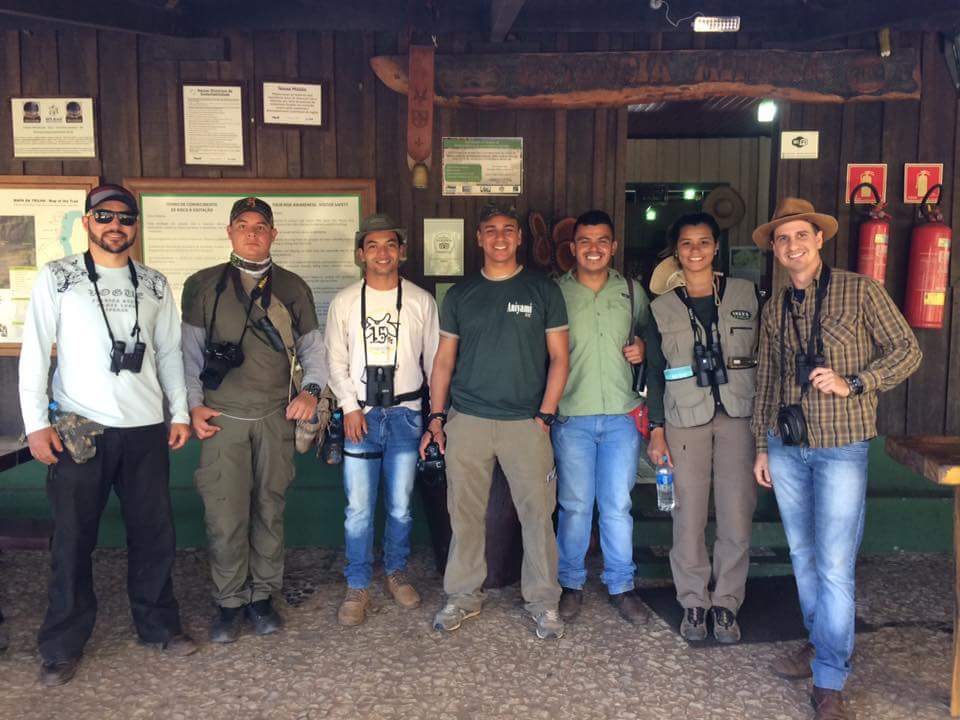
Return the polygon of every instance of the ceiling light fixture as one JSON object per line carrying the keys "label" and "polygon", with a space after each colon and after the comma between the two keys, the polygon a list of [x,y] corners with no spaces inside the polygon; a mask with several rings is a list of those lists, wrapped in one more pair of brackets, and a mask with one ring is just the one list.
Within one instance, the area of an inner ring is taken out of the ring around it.
{"label": "ceiling light fixture", "polygon": [[738,32],[740,28],[740,16],[709,16],[699,15],[693,19],[693,28],[694,32],[724,33],[729,32]]}
{"label": "ceiling light fixture", "polygon": [[772,122],[776,116],[777,110],[777,106],[775,102],[771,100],[764,100],[758,104],[757,111],[757,118],[758,122],[767,123]]}

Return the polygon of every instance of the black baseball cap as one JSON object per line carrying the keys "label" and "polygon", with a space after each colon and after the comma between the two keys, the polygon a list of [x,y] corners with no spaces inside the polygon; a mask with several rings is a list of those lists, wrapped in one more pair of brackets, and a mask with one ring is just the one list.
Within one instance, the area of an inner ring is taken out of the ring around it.
{"label": "black baseball cap", "polygon": [[493,202],[489,202],[482,207],[480,213],[478,221],[478,226],[496,216],[503,216],[515,220],[519,226],[520,222],[519,215],[515,207],[509,205]]}
{"label": "black baseball cap", "polygon": [[255,212],[261,215],[270,227],[274,225],[272,209],[270,205],[261,199],[251,196],[239,200],[234,203],[230,213],[230,222],[231,224],[241,215],[246,212]]}
{"label": "black baseball cap", "polygon": [[139,214],[139,210],[137,201],[131,192],[122,186],[113,184],[103,184],[91,190],[87,196],[85,206],[85,212],[89,212],[93,208],[107,201],[118,201],[126,205],[129,211],[135,214]]}

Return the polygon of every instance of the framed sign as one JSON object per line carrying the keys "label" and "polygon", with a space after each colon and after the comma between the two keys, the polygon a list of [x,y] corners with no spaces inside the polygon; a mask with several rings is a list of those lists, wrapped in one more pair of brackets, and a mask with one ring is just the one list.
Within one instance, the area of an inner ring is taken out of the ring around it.
{"label": "framed sign", "polygon": [[851,194],[853,204],[873,204],[875,200],[874,193],[867,187],[860,187],[854,196],[854,188],[862,184],[869,184],[874,186],[879,194],[881,202],[886,202],[887,182],[887,165],[883,163],[849,163],[847,167],[844,198],[846,203],[851,204]]}
{"label": "framed sign", "polygon": [[423,229],[424,276],[462,276],[464,271],[464,222],[462,218],[423,218]]}
{"label": "framed sign", "polygon": [[81,222],[86,196],[91,189],[99,184],[98,177],[38,176],[0,176],[0,356],[19,356],[23,327],[34,279],[39,268],[47,262],[87,250],[87,239]]}
{"label": "framed sign", "polygon": [[323,83],[288,82],[284,81],[263,81],[261,85],[260,104],[262,125],[280,127],[321,127],[324,123]]}
{"label": "framed sign", "polygon": [[181,87],[181,111],[184,164],[190,166],[246,167],[247,162],[247,111],[242,82],[184,82]]}
{"label": "framed sign", "polygon": [[522,192],[523,172],[523,137],[442,137],[442,195],[447,196],[471,196],[518,195]]}
{"label": "framed sign", "polygon": [[[904,204],[920,204],[930,188],[943,183],[943,163],[904,163]],[[937,202],[940,190],[928,197],[928,202]]]}
{"label": "framed sign", "polygon": [[10,99],[14,158],[96,158],[95,125],[93,97],[16,97]]}
{"label": "framed sign", "polygon": [[817,159],[819,155],[819,131],[781,131],[780,154],[781,159]]}
{"label": "framed sign", "polygon": [[229,258],[230,242],[226,233],[230,210],[236,200],[252,195],[261,198],[271,205],[278,234],[270,252],[277,263],[301,276],[313,290],[321,328],[325,325],[328,305],[335,293],[361,276],[355,257],[355,237],[361,218],[374,211],[375,205],[375,181],[360,179],[266,179],[244,178],[223,179],[153,178],[129,178],[124,183],[137,197],[141,210],[140,233],[144,263],[166,275],[178,306],[185,279],[198,270],[224,262]]}

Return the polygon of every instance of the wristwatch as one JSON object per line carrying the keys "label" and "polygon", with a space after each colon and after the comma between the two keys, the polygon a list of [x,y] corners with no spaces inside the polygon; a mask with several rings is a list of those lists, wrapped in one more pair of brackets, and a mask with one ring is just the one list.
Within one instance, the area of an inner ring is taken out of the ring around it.
{"label": "wristwatch", "polygon": [[861,395],[864,391],[864,384],[858,375],[848,375],[844,377],[850,388],[851,394],[856,395]]}
{"label": "wristwatch", "polygon": [[445,425],[447,418],[447,414],[444,412],[435,412],[428,415],[426,420],[428,426],[433,420],[438,419],[441,421],[441,425]]}
{"label": "wristwatch", "polygon": [[651,433],[654,429],[663,428],[664,426],[664,422],[658,421],[648,420],[648,429]]}
{"label": "wristwatch", "polygon": [[318,400],[322,392],[322,388],[318,384],[314,383],[308,383],[302,387],[302,391],[307,392],[312,395]]}
{"label": "wristwatch", "polygon": [[557,413],[545,413],[541,411],[538,411],[535,417],[540,419],[547,427],[551,427],[555,423],[557,419]]}

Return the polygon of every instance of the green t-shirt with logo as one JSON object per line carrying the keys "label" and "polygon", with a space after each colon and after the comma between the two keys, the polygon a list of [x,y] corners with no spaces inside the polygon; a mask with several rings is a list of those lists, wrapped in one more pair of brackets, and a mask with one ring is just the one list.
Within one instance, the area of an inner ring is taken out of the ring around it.
{"label": "green t-shirt with logo", "polygon": [[448,291],[443,303],[440,321],[440,335],[458,338],[457,358],[451,384],[451,401],[454,409],[469,415],[500,420],[530,419],[537,413],[545,389],[548,365],[546,333],[567,330],[567,316],[563,296],[557,285],[545,275],[522,268],[514,276],[499,280],[490,280],[480,273],[458,283]]}

